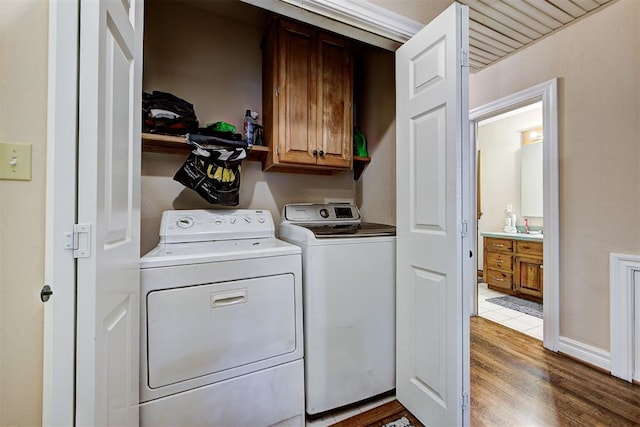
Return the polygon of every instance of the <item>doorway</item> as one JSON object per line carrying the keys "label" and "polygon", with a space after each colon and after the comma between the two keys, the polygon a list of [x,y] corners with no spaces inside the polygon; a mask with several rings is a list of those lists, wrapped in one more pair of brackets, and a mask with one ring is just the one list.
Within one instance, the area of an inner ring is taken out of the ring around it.
{"label": "doorway", "polygon": [[478,121],[476,139],[478,154],[478,280],[478,315],[542,341],[543,335],[542,303],[544,294],[542,277],[543,253],[543,163],[542,159],[543,127],[542,101],[536,102]]}
{"label": "doorway", "polygon": [[[531,221],[531,231],[543,230],[542,237],[530,237],[530,239],[540,239],[544,246],[538,270],[544,295],[542,336],[544,348],[554,351],[558,351],[559,321],[558,305],[559,295],[559,229],[558,132],[557,80],[553,79],[503,98],[470,111],[471,140],[476,157],[476,173],[472,174],[477,191],[477,200],[482,202],[484,190],[481,179],[485,154],[479,150],[478,139],[482,126],[497,120],[501,116],[523,108],[528,108],[539,103],[541,107],[542,123],[542,146],[538,147],[542,152],[542,217],[545,221],[541,227],[537,221]],[[512,187],[520,188],[518,195],[509,197],[520,200],[508,202],[502,199],[501,206],[491,207],[492,215],[496,215],[502,221],[500,227],[494,222],[487,225],[494,228],[511,226],[515,237],[517,228],[524,231],[524,220],[517,221],[522,212],[513,212],[522,207],[521,187],[519,181],[517,186],[511,182]],[[498,247],[511,251],[510,259],[500,258],[500,254],[494,256],[494,261],[513,262],[511,274],[516,276],[516,280],[524,274],[537,274],[530,270],[534,268],[526,254],[519,254],[526,264],[517,265],[517,247],[527,246],[513,241],[510,248]],[[472,315],[479,315],[479,306],[478,285],[477,280],[473,285],[471,308]],[[484,231],[479,228],[478,243],[478,269],[483,269],[484,255],[481,243]],[[502,274],[501,278],[512,287],[517,282],[502,269],[496,269]],[[485,215],[488,207],[478,203],[478,215]],[[533,130],[523,126],[520,130],[529,138]],[[512,162],[520,161],[520,155],[512,157]],[[519,149],[521,150],[523,133],[520,133]],[[508,216],[504,211],[508,209],[507,205],[511,205],[511,211]],[[509,236],[489,235],[488,237],[504,238]],[[478,222],[480,228],[483,222],[481,218]],[[511,225],[507,221],[507,217],[511,218]],[[513,213],[517,216],[513,222]],[[526,194],[530,194],[530,190],[526,190]],[[497,242],[499,246],[504,242]]]}

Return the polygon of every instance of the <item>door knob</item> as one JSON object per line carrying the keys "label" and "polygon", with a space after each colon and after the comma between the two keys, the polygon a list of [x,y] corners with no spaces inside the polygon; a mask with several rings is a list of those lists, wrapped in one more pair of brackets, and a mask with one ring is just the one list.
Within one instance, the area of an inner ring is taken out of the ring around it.
{"label": "door knob", "polygon": [[50,299],[51,295],[53,295],[53,291],[49,285],[45,285],[42,289],[40,295],[41,300],[44,304],[45,303]]}

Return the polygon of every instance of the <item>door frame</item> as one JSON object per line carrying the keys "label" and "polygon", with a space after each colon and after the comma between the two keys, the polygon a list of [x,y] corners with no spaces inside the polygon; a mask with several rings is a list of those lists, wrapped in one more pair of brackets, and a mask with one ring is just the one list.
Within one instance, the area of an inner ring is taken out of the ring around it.
{"label": "door frame", "polygon": [[80,6],[78,1],[58,1],[49,3],[48,85],[46,207],[45,256],[45,283],[51,286],[53,294],[44,307],[43,377],[42,420],[43,425],[75,425],[75,357],[76,295],[76,263],[68,244],[68,233],[73,231],[77,210],[77,162],[78,114],[77,97],[78,93],[79,25]]}
{"label": "door frame", "polygon": [[[545,348],[555,352],[559,351],[559,279],[560,275],[559,250],[559,172],[558,149],[558,107],[557,80],[555,78],[473,109],[470,112],[470,124],[472,139],[477,162],[477,130],[478,122],[516,108],[536,102],[541,101],[543,109],[543,197],[544,237],[543,270],[544,292],[543,317],[543,344]],[[475,292],[471,292],[472,296],[470,302],[473,315],[477,315],[477,280],[469,284]],[[472,173],[471,178],[477,185],[477,177]],[[473,190],[474,198],[477,191]]]}

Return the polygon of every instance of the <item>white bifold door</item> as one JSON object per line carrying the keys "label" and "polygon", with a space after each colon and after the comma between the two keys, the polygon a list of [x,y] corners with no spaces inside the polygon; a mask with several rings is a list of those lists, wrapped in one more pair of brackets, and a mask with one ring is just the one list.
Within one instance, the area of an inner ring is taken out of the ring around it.
{"label": "white bifold door", "polygon": [[427,426],[455,426],[468,424],[469,359],[469,329],[468,312],[463,304],[463,271],[469,255],[464,240],[468,207],[463,202],[463,158],[468,150],[468,12],[467,7],[455,3],[396,51],[397,143],[397,355],[396,383],[398,400]]}
{"label": "white bifold door", "polygon": [[138,426],[139,307],[140,195],[140,162],[142,39],[143,5],[141,0],[81,0],[80,5],[78,187],[78,245],[77,276],[76,425],[103,425]]}

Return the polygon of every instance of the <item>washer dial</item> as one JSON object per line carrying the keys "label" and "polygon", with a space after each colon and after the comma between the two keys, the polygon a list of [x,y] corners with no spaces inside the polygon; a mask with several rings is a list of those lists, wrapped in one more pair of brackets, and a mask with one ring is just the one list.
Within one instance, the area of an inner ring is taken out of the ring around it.
{"label": "washer dial", "polygon": [[193,218],[187,216],[183,216],[178,218],[176,223],[179,228],[186,229],[190,228],[194,225],[194,221]]}

